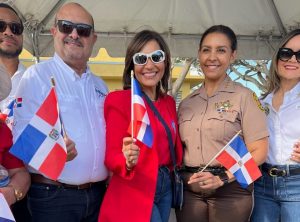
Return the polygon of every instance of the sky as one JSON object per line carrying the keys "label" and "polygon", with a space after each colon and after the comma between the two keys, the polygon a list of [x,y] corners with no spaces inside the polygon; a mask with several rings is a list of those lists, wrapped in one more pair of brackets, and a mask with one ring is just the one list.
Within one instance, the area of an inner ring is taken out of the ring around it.
{"label": "sky", "polygon": [[[242,83],[241,84],[255,92],[258,97],[261,96],[262,93],[260,89],[253,83],[248,81],[242,80],[241,78],[236,81],[240,83]],[[238,77],[238,75],[233,72],[229,72],[228,70],[228,74],[232,80],[236,80]],[[199,70],[198,72],[197,67],[191,67],[191,74],[198,75],[199,75]],[[243,66],[239,66],[238,69],[238,70],[240,73],[244,73],[248,70]],[[251,60],[245,60],[248,62],[252,65],[255,65],[256,63],[255,61]],[[247,74],[250,74],[248,75],[254,74],[253,72]],[[268,65],[269,67],[270,65],[270,60]]]}

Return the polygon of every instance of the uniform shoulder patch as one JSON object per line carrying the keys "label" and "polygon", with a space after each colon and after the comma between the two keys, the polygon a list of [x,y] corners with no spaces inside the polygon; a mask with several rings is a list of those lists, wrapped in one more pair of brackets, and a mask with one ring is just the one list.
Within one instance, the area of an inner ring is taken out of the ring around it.
{"label": "uniform shoulder patch", "polygon": [[254,91],[252,94],[253,98],[256,103],[258,107],[261,111],[265,112],[265,110],[260,101]]}

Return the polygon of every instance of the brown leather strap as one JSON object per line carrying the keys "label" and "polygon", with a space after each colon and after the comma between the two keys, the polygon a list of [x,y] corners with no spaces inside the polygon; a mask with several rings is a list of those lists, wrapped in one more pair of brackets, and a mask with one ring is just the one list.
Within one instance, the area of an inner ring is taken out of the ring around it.
{"label": "brown leather strap", "polygon": [[39,174],[31,174],[31,179],[32,183],[36,183],[43,184],[52,185],[62,187],[69,189],[77,189],[79,190],[84,189],[88,189],[92,187],[94,185],[98,185],[102,184],[104,185],[106,184],[106,180],[97,182],[92,182],[79,185],[72,185],[63,183],[49,179]]}
{"label": "brown leather strap", "polygon": [[267,172],[269,176],[274,177],[281,177],[290,176],[299,175],[300,173],[300,167],[298,168],[291,168],[291,166],[283,165],[279,166],[273,165],[266,163],[265,163],[261,165],[261,167],[262,171]]}

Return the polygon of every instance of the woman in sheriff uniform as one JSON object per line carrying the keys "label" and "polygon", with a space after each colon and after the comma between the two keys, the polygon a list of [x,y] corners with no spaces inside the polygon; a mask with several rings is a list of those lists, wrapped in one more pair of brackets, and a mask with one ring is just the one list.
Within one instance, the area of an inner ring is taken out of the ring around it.
{"label": "woman in sheriff uniform", "polygon": [[199,47],[198,56],[201,68],[205,76],[205,80],[201,87],[182,101],[179,107],[179,131],[184,147],[184,167],[183,176],[186,187],[184,194],[184,205],[181,211],[177,210],[176,215],[179,222],[187,221],[216,222],[220,221],[225,222],[229,221],[244,222],[249,220],[253,204],[252,196],[253,186],[251,185],[246,189],[242,188],[235,180],[234,176],[224,168],[215,160],[211,163],[205,172],[197,172],[204,166],[224,147],[237,132],[241,130],[241,135],[249,151],[258,165],[262,164],[265,160],[268,148],[268,131],[266,125],[266,117],[263,109],[254,93],[250,90],[231,80],[226,73],[230,65],[236,59],[237,40],[236,35],[228,26],[218,25],[209,28],[202,36]]}

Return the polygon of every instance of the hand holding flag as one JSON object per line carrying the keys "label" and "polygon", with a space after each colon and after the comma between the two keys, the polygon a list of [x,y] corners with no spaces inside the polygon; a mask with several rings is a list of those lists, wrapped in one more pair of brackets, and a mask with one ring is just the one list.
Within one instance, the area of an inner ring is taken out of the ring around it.
{"label": "hand holding flag", "polygon": [[200,172],[203,172],[215,159],[219,161],[226,169],[232,173],[243,188],[245,188],[261,176],[261,173],[258,167],[247,148],[243,141],[239,136],[240,132],[239,130],[233,137],[206,165]]}
{"label": "hand holding flag", "polygon": [[235,138],[230,142],[230,144],[225,146],[225,148],[216,158],[226,169],[232,173],[243,188],[247,188],[247,186],[253,182],[261,176],[261,173],[258,167],[247,148],[242,139],[237,134]]}
{"label": "hand holding flag", "polygon": [[57,99],[54,87],[52,87],[49,93],[40,107],[29,123],[18,138],[10,150],[11,153],[32,167],[55,181],[61,173],[64,167],[67,158],[66,147],[64,140],[61,134],[62,130],[62,125],[59,116]]}
{"label": "hand holding flag", "polygon": [[65,134],[64,140],[66,145],[67,155],[67,160],[65,161],[70,161],[74,159],[78,154],[76,149],[75,147],[75,143]]}

